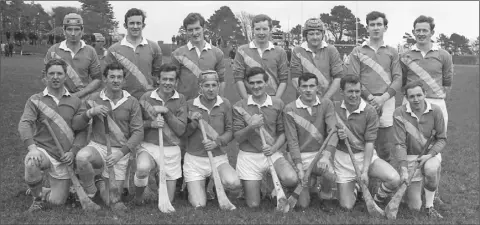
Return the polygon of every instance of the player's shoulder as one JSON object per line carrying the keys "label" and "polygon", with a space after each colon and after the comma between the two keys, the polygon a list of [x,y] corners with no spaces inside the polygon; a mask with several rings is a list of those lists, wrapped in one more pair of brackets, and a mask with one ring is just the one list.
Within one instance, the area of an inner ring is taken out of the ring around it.
{"label": "player's shoulder", "polygon": [[283,108],[285,105],[285,103],[279,98],[275,96],[271,96],[272,102],[273,105],[275,106],[279,106]]}
{"label": "player's shoulder", "polygon": [[432,111],[435,113],[438,113],[443,114],[441,107],[435,104],[430,103]]}
{"label": "player's shoulder", "polygon": [[182,45],[184,46],[181,46],[176,49],[172,52],[172,55],[178,55],[188,51],[188,49],[187,45]]}
{"label": "player's shoulder", "polygon": [[394,116],[398,116],[404,114],[402,113],[406,112],[406,104],[404,104],[400,106],[395,108],[393,115],[394,113]]}
{"label": "player's shoulder", "polygon": [[29,101],[38,100],[42,98],[43,96],[43,90],[42,92],[36,93],[32,95],[29,97]]}
{"label": "player's shoulder", "polygon": [[249,49],[249,44],[244,44],[240,46],[239,46],[237,51],[240,50],[244,50]]}
{"label": "player's shoulder", "polygon": [[139,101],[145,100],[149,98],[154,90],[150,90],[146,92],[140,97]]}
{"label": "player's shoulder", "polygon": [[285,111],[292,111],[296,109],[296,99],[292,101],[285,105],[284,110]]}
{"label": "player's shoulder", "polygon": [[285,49],[279,46],[274,46],[274,50],[277,51],[286,53],[286,51],[284,50]]}
{"label": "player's shoulder", "polygon": [[377,112],[375,108],[371,105],[367,103],[366,104],[366,105],[364,109],[364,110],[368,115],[377,114]]}
{"label": "player's shoulder", "polygon": [[50,47],[47,51],[50,52],[55,52],[59,47],[61,43],[57,43],[51,46]]}
{"label": "player's shoulder", "polygon": [[225,106],[230,106],[231,108],[231,103],[227,98],[223,97],[221,97],[221,98],[223,102],[221,103],[227,105]]}
{"label": "player's shoulder", "polygon": [[234,107],[240,107],[242,108],[247,105],[247,99],[242,99],[238,100],[236,103],[235,101]]}

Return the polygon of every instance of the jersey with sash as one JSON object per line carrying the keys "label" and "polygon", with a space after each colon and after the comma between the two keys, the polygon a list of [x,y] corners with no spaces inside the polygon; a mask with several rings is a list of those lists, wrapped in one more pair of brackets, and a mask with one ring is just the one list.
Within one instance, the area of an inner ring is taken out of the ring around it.
{"label": "jersey with sash", "polygon": [[420,155],[423,147],[426,143],[431,134],[432,130],[436,131],[433,147],[427,152],[424,154],[430,154],[435,155],[441,152],[445,146],[447,137],[445,129],[445,125],[442,110],[436,105],[426,101],[426,107],[419,119],[416,114],[412,110],[409,103],[395,109],[393,116],[394,116],[394,142],[396,146],[395,151],[399,161],[405,161],[407,155]]}
{"label": "jersey with sash", "polygon": [[184,96],[176,91],[169,99],[165,101],[158,95],[156,88],[155,90],[146,92],[140,99],[140,104],[142,108],[142,113],[144,122],[144,141],[152,144],[159,145],[158,128],[153,128],[150,126],[151,122],[156,120],[157,114],[154,107],[163,106],[168,108],[168,112],[162,115],[165,122],[162,130],[163,134],[163,146],[178,146],[180,143],[180,138],[185,132],[187,121],[187,104]]}
{"label": "jersey with sash", "polygon": [[63,41],[54,45],[49,48],[44,58],[44,64],[48,63],[52,59],[60,59],[64,60],[67,64],[67,78],[65,82],[65,86],[69,92],[74,93],[79,91],[86,87],[89,83],[95,79],[102,79],[102,75],[101,66],[95,49],[89,45],[87,45],[81,40],[81,47],[77,53],[72,56],[73,52],[66,46],[66,41]]}
{"label": "jersey with sash", "polygon": [[360,46],[355,47],[350,54],[349,61],[348,72],[359,76],[362,84],[362,96],[365,100],[371,94],[375,96],[379,96],[388,91],[391,97],[396,96],[396,92],[400,90],[402,83],[401,73],[402,74],[398,53],[396,49],[387,45],[382,45],[376,51],[369,46],[369,42],[367,41]]}
{"label": "jersey with sash", "polygon": [[274,96],[267,95],[267,99],[262,105],[260,110],[258,105],[253,100],[251,94],[247,99],[239,100],[233,107],[233,131],[234,133],[243,129],[248,126],[252,116],[256,114],[263,114],[264,125],[259,129],[249,134],[248,138],[239,144],[239,149],[246,152],[262,153],[262,143],[260,134],[257,132],[263,132],[266,140],[266,144],[272,145],[274,144],[278,136],[284,133],[284,127],[283,114],[284,104],[282,100]]}
{"label": "jersey with sash", "polygon": [[123,88],[136,98],[139,99],[146,92],[153,89],[154,83],[154,76],[159,74],[159,70],[162,63],[162,52],[158,44],[150,40],[143,38],[142,42],[135,48],[125,38],[109,47],[105,61],[107,65],[112,62],[117,61],[125,67],[126,73],[126,86]]}
{"label": "jersey with sash", "polygon": [[71,152],[76,154],[80,148],[84,146],[86,141],[86,128],[89,120],[85,113],[86,109],[84,104],[79,98],[72,96],[67,92],[59,99],[57,104],[52,96],[48,94],[46,88],[44,92],[32,95],[26,102],[24,111],[20,119],[18,130],[22,141],[28,146],[34,144],[46,150],[50,156],[60,161],[61,155],[54,141],[45,124],[41,123],[45,119],[48,121],[65,152]]}
{"label": "jersey with sash", "polygon": [[[124,155],[133,150],[140,144],[144,137],[143,123],[140,104],[137,99],[132,96],[127,92],[123,90],[123,98],[121,99],[115,104],[106,96],[104,90],[93,94],[91,99],[87,101],[87,108],[91,108],[98,105],[103,105],[109,108],[109,112],[107,118],[110,131],[111,146],[113,147],[120,148]],[[92,141],[96,142],[103,145],[106,145],[106,140],[104,122],[105,118],[100,115],[92,117]]]}
{"label": "jersey with sash", "polygon": [[324,41],[322,41],[322,46],[319,52],[315,54],[308,47],[307,42],[302,43],[302,45],[294,48],[292,54],[290,70],[292,78],[296,78],[300,77],[303,73],[311,73],[317,76],[319,83],[321,93],[326,93],[333,79],[340,78],[344,75],[343,67],[343,63],[341,59],[338,51],[333,45],[329,45]]}
{"label": "jersey with sash", "polygon": [[[286,52],[281,47],[272,45],[274,44],[269,41],[269,46],[261,56],[260,55],[257,48],[253,42],[249,42],[251,43],[240,46],[235,57],[233,67],[232,69],[235,82],[244,81],[247,70],[253,67],[262,67],[266,72],[269,77],[267,84],[266,91],[268,95],[274,96],[280,83],[286,83],[288,78],[288,61]],[[248,95],[252,92],[247,88],[246,87]]]}
{"label": "jersey with sash", "polygon": [[[374,107],[368,104],[362,99],[358,108],[347,116],[348,112],[345,105],[343,101],[341,102],[336,101],[334,104],[335,106],[335,111],[338,123],[342,125],[347,135],[353,153],[363,152],[365,148],[365,143],[370,142],[375,142],[377,135],[378,128],[379,122],[378,115]],[[345,141],[338,141],[337,149],[342,151],[348,154],[348,150],[344,142]]]}
{"label": "jersey with sash", "polygon": [[421,80],[426,90],[426,98],[444,99],[446,96],[444,87],[451,87],[454,73],[452,57],[448,52],[440,48],[434,44],[429,52],[428,51],[424,57],[415,45],[411,50],[401,55],[400,59],[403,73],[403,83],[406,84],[417,80]]}
{"label": "jersey with sash", "polygon": [[[228,99],[217,96],[216,102],[210,111],[201,101],[200,96],[187,102],[188,107],[188,111],[190,115],[194,112],[199,112],[202,116],[198,123],[202,122],[208,139],[216,142],[218,147],[211,151],[214,157],[224,154],[223,150],[233,138],[232,123],[232,107]],[[187,127],[186,135],[189,139],[187,149],[188,153],[195,156],[206,157],[208,156],[203,144],[202,145],[203,136],[199,123],[194,130],[192,126],[193,124],[198,122],[194,120],[189,123]]]}
{"label": "jersey with sash", "polygon": [[[295,164],[302,163],[301,153],[306,152],[315,152],[319,151],[322,144],[330,131],[335,128],[337,121],[335,114],[333,103],[328,99],[323,99],[321,102],[317,96],[316,103],[310,108],[311,114],[309,111],[307,106],[303,104],[300,98],[286,105],[284,110],[285,130],[285,135],[287,140],[289,151]],[[328,144],[335,149],[338,141],[337,135],[333,135]]]}
{"label": "jersey with sash", "polygon": [[198,78],[201,72],[207,70],[213,70],[217,72],[219,78],[219,82],[224,82],[225,67],[223,58],[224,56],[222,50],[205,42],[205,47],[200,52],[200,57],[197,53],[197,49],[189,41],[187,44],[177,49],[172,53],[171,60],[173,64],[177,65],[180,70],[179,81],[177,87],[177,91],[181,93],[186,97],[187,101],[198,96],[199,91]]}

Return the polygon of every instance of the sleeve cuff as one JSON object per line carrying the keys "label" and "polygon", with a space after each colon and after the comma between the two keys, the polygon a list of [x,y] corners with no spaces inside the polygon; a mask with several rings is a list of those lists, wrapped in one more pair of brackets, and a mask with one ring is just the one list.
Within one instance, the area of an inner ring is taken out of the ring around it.
{"label": "sleeve cuff", "polygon": [[121,150],[124,156],[130,152],[129,146],[128,148],[126,145],[122,147]]}
{"label": "sleeve cuff", "polygon": [[301,158],[293,158],[292,156],[292,159],[296,166],[296,164],[301,164],[302,162]]}
{"label": "sleeve cuff", "polygon": [[396,90],[392,88],[388,88],[388,90],[387,91],[390,96],[391,97],[395,97],[396,93]]}
{"label": "sleeve cuff", "polygon": [[75,155],[77,155],[78,152],[81,148],[79,146],[73,145],[71,149],[70,148],[70,152],[71,152]]}

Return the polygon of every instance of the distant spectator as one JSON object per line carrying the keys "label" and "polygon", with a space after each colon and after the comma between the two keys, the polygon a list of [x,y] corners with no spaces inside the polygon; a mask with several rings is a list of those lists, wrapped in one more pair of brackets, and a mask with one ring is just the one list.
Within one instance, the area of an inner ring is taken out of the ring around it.
{"label": "distant spectator", "polygon": [[5,54],[5,45],[2,41],[0,45],[1,49],[1,55]]}
{"label": "distant spectator", "polygon": [[12,57],[13,57],[13,52],[14,46],[13,42],[10,42],[8,46],[9,52],[9,56]]}

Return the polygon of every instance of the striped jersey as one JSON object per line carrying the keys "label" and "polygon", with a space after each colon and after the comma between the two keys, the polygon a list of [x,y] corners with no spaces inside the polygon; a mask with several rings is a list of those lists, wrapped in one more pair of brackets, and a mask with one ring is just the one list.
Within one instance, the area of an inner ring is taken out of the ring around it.
{"label": "striped jersey", "polygon": [[105,61],[106,65],[116,61],[123,65],[126,71],[126,82],[124,89],[130,93],[133,96],[138,99],[146,92],[150,90],[153,90],[155,77],[159,75],[159,70],[162,63],[162,52],[158,44],[150,40],[143,38],[141,43],[136,48],[127,41],[126,37],[120,41],[114,44],[109,49]]}
{"label": "striped jersey", "polygon": [[446,97],[444,87],[451,87],[454,73],[452,57],[448,52],[442,49],[435,44],[434,44],[424,57],[420,51],[415,45],[408,51],[401,55],[400,59],[403,73],[403,80],[405,84],[418,80],[422,80],[426,89],[426,97],[429,98],[443,99]]}
{"label": "striped jersey", "polygon": [[219,82],[224,82],[225,67],[223,58],[224,56],[223,52],[218,48],[206,42],[204,47],[201,51],[191,44],[191,42],[186,43],[188,44],[176,49],[172,54],[171,59],[172,63],[178,66],[180,70],[179,81],[177,85],[177,91],[183,94],[187,100],[193,99],[197,97],[199,92],[198,78],[201,72],[207,70],[215,70],[219,77]]}

